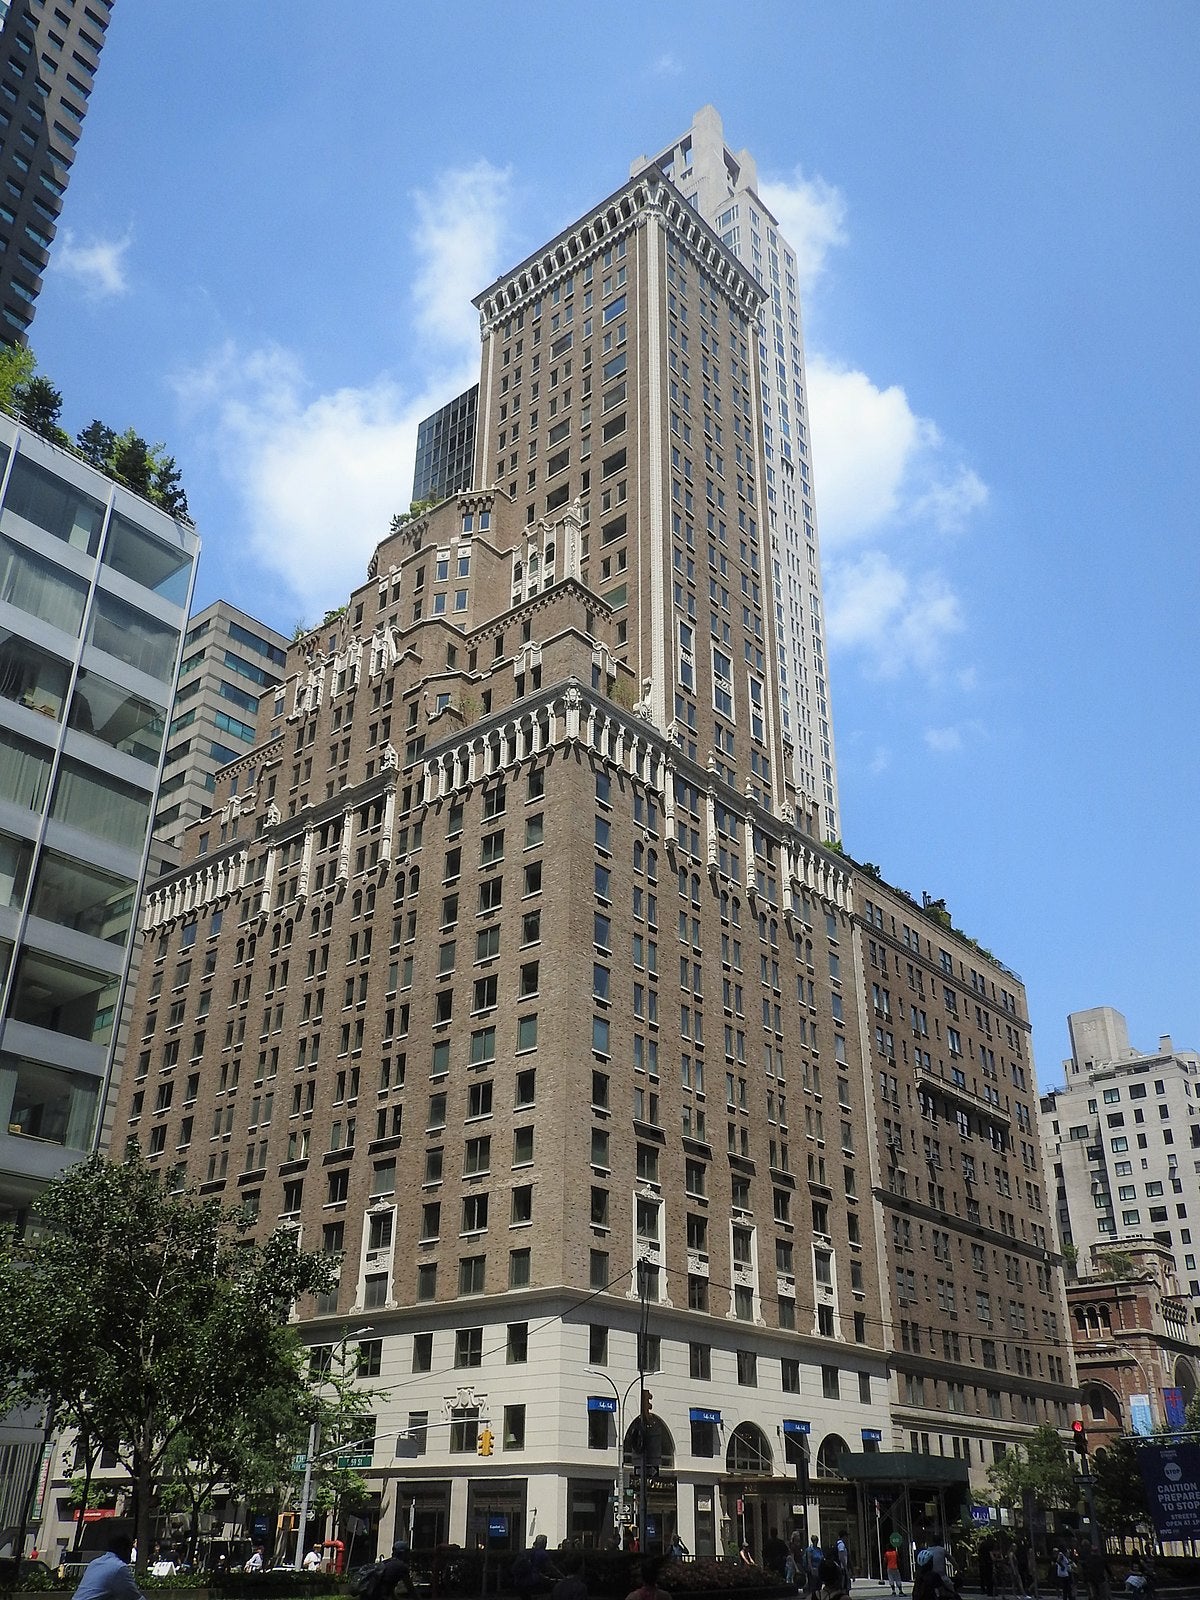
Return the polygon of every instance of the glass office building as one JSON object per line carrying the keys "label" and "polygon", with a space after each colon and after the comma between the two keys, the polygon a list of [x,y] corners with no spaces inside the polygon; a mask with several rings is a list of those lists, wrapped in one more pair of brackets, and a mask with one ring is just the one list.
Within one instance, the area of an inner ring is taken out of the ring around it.
{"label": "glass office building", "polygon": [[20,1222],[41,1185],[94,1147],[101,1128],[164,754],[166,718],[177,676],[199,545],[196,532],[0,414],[0,1223]]}

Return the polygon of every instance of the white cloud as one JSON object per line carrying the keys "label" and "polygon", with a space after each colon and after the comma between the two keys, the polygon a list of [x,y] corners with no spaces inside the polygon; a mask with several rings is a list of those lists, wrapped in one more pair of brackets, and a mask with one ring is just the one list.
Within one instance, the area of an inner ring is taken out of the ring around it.
{"label": "white cloud", "polygon": [[810,411],[822,545],[830,553],[853,544],[919,528],[941,533],[956,532],[987,500],[987,488],[975,472],[954,459],[935,423],[914,413],[904,389],[896,384],[881,389],[861,370],[852,370],[816,355],[808,364]]}
{"label": "white cloud", "polygon": [[924,734],[924,741],[931,750],[941,753],[956,752],[962,748],[963,738],[961,729],[954,726],[936,728],[928,728]]}
{"label": "white cloud", "polygon": [[832,645],[858,652],[876,675],[889,677],[913,667],[931,673],[939,667],[948,640],[964,629],[960,603],[944,577],[934,570],[910,576],[882,551],[866,551],[854,559],[830,564],[826,576],[826,622]]}
{"label": "white cloud", "polygon": [[670,52],[665,52],[652,63],[649,71],[652,76],[668,78],[681,76],[683,72],[683,65],[677,56]]}
{"label": "white cloud", "polygon": [[118,239],[93,239],[85,244],[68,228],[60,235],[53,259],[53,269],[76,281],[88,297],[94,299],[110,298],[124,294],[129,288],[125,258],[131,243],[130,234]]}
{"label": "white cloud", "polygon": [[511,172],[481,160],[471,166],[442,173],[431,190],[417,190],[413,196],[418,218],[414,244],[422,260],[413,288],[419,327],[433,343],[464,351],[478,350],[479,317],[470,300],[495,278],[510,202]]}
{"label": "white cloud", "polygon": [[391,516],[409,504],[417,425],[425,416],[478,379],[479,319],[469,299],[496,276],[509,183],[509,174],[482,162],[443,175],[415,197],[418,219],[414,242],[419,260],[413,289],[419,325],[429,344],[427,374],[404,391],[384,372],[368,383],[319,393],[293,353],[276,345],[245,349],[229,343],[202,368],[184,375],[177,385],[183,403],[212,437],[224,472],[244,504],[251,554],[287,588],[307,620],[342,602],[349,590],[363,583],[370,553],[387,532]]}
{"label": "white cloud", "polygon": [[846,203],[840,191],[819,177],[806,178],[800,168],[796,168],[791,179],[761,182],[759,186],[760,197],[776,217],[783,235],[796,252],[799,287],[802,296],[809,294],[824,268],[830,248],[847,243],[845,227]]}
{"label": "white cloud", "polygon": [[178,387],[186,404],[207,414],[223,466],[244,504],[252,555],[283,581],[308,619],[337,603],[365,580],[366,564],[375,545],[386,535],[391,516],[408,504],[417,425],[423,416],[456,390],[451,380],[435,392],[408,397],[383,376],[366,386],[315,394],[294,356],[274,346],[243,353],[228,345],[201,371],[187,375]]}

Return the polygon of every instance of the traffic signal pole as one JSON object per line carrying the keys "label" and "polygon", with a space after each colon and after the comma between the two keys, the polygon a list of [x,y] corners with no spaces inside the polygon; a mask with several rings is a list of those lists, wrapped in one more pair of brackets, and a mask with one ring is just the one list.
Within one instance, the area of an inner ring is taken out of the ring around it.
{"label": "traffic signal pole", "polygon": [[644,1261],[639,1260],[637,1267],[637,1282],[641,1309],[637,1350],[638,1360],[639,1412],[640,1419],[638,1497],[638,1544],[640,1552],[644,1552],[647,1539],[647,1473],[648,1415],[651,1398],[645,1389],[645,1365],[648,1322],[648,1287]]}
{"label": "traffic signal pole", "polygon": [[[1081,1485],[1089,1522],[1090,1540],[1093,1552],[1100,1562],[1104,1562],[1104,1544],[1095,1509],[1094,1483],[1091,1471],[1089,1444],[1085,1425],[1080,1419],[1072,1423],[1072,1442],[1074,1450],[1080,1458]],[[1098,1585],[1100,1600],[1109,1600],[1110,1593],[1106,1569]]]}

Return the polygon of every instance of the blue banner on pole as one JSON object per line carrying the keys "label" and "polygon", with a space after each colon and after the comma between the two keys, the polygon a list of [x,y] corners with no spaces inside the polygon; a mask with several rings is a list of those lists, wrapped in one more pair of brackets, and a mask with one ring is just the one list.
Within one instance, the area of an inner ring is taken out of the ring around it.
{"label": "blue banner on pole", "polygon": [[1188,1540],[1200,1537],[1200,1445],[1192,1443],[1142,1445],[1137,1448],[1138,1464],[1146,1490],[1148,1507],[1160,1540]]}
{"label": "blue banner on pole", "polygon": [[1151,1434],[1153,1430],[1153,1420],[1150,1394],[1132,1394],[1129,1398],[1129,1410],[1131,1429],[1134,1433],[1144,1436]]}
{"label": "blue banner on pole", "polygon": [[1183,1428],[1186,1424],[1186,1409],[1182,1390],[1178,1388],[1164,1388],[1162,1392],[1167,1425],[1172,1428]]}

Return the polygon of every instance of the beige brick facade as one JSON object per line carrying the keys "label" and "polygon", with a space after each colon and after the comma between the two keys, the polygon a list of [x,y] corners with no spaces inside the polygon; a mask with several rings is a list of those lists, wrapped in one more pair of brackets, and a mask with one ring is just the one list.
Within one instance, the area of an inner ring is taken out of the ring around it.
{"label": "beige brick facade", "polygon": [[[645,1356],[665,1450],[649,1494],[652,1544],[679,1528],[694,1551],[794,1521],[797,1424],[810,1428],[813,1526],[835,1532],[855,1513],[842,1456],[935,1436],[934,1454],[1016,1436],[1034,1417],[946,1421],[942,1378],[977,1379],[982,1334],[956,1329],[960,1350],[902,1361],[928,1378],[923,1411],[888,1395],[888,1355],[917,1314],[896,1304],[893,1218],[908,1220],[921,1261],[944,1232],[966,1295],[971,1243],[985,1243],[992,1277],[1018,1260],[1027,1320],[1056,1293],[1034,1204],[1011,1198],[1011,1225],[979,1215],[957,1176],[900,1197],[885,1133],[897,1112],[910,1166],[930,1123],[966,1106],[977,1122],[1015,1135],[999,1170],[1042,1188],[1036,1135],[1023,1166],[1025,1090],[963,1086],[878,1041],[870,990],[883,947],[899,1004],[897,896],[870,881],[871,928],[859,928],[853,863],[821,842],[817,806],[792,786],[775,694],[770,563],[761,559],[761,465],[753,329],[759,289],[659,175],[648,173],[479,297],[485,332],[476,481],[490,484],[395,526],[342,613],[291,647],[283,688],[260,705],[257,750],[221,775],[213,816],[188,831],[183,864],[147,897],[143,964],[116,1128],[160,1164],[345,1258],[337,1297],[299,1307],[306,1340],[359,1340],[370,1379],[382,1385],[373,1469],[379,1532],[475,1542],[486,1510],[506,1518],[506,1540],[611,1537],[619,1450],[613,1420],[586,1401],[636,1390],[639,1262],[649,1291]],[[978,958],[989,1018],[1015,1032],[1012,1061],[1029,1061],[1021,986],[1006,1011],[994,992],[998,968]],[[994,1380],[1005,1396],[1066,1394],[1026,1321],[1033,1372]],[[966,1315],[921,1305],[924,1339]],[[929,946],[908,954],[931,991],[939,958]],[[946,936],[966,1006],[966,944]],[[959,1159],[958,1135],[939,1128],[944,1160]],[[474,1454],[482,1426],[496,1433],[494,1457]],[[417,1458],[394,1459],[400,1432],[419,1443]],[[962,1019],[973,1051],[988,1035]]]}

